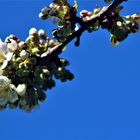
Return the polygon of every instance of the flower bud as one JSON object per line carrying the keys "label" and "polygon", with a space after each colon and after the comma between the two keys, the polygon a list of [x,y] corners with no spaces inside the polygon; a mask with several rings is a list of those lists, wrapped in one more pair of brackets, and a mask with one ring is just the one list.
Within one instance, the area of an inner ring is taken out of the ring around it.
{"label": "flower bud", "polygon": [[42,14],[44,15],[48,14],[51,9],[50,7],[45,6],[41,11]]}
{"label": "flower bud", "polygon": [[54,40],[50,40],[49,43],[50,47],[54,47],[55,45],[55,44]]}
{"label": "flower bud", "polygon": [[45,91],[40,91],[42,90],[38,91],[38,97],[39,101],[43,102],[47,97],[45,93],[43,92]]}
{"label": "flower bud", "polygon": [[88,11],[86,10],[82,10],[80,13],[80,17],[86,17],[88,15]]}
{"label": "flower bud", "polygon": [[115,46],[119,45],[119,42],[114,35],[111,34],[110,41],[112,46]]}
{"label": "flower bud", "polygon": [[39,76],[41,80],[46,80],[46,78],[44,74],[42,72]]}
{"label": "flower bud", "polygon": [[[20,69],[24,68],[24,62],[21,62],[18,67]],[[19,69],[19,72],[17,71],[19,74],[21,72]]]}
{"label": "flower bud", "polygon": [[[24,67],[25,67],[27,71],[25,72],[28,73],[28,71],[33,69],[33,64],[29,61],[28,60],[26,61],[25,59],[24,63]],[[29,70],[27,70],[27,69],[28,69]]]}
{"label": "flower bud", "polygon": [[22,62],[22,58],[21,57],[17,57],[19,58],[16,58],[16,62]]}
{"label": "flower bud", "polygon": [[137,24],[133,23],[130,27],[130,31],[133,33],[135,33],[139,31],[140,30],[140,26]]}
{"label": "flower bud", "polygon": [[45,75],[50,75],[50,71],[47,69],[42,69],[42,70]]}
{"label": "flower bud", "polygon": [[36,28],[31,28],[29,31],[29,35],[33,36],[37,36],[38,34],[38,32]]}
{"label": "flower bud", "polygon": [[92,16],[93,13],[92,12],[88,12],[87,14],[88,16]]}
{"label": "flower bud", "polygon": [[44,30],[42,29],[41,28],[38,32],[38,34],[39,36],[44,38],[45,36],[46,38],[46,34]]}
{"label": "flower bud", "polygon": [[30,56],[29,52],[28,52],[24,50],[23,49],[20,53],[20,57],[24,59],[28,58]]}
{"label": "flower bud", "polygon": [[22,42],[19,42],[18,46],[20,47],[18,48],[24,49],[28,48],[27,47],[25,42],[21,41]]}
{"label": "flower bud", "polygon": [[6,56],[5,56],[4,52],[0,51],[0,63],[1,63],[5,62],[3,61],[6,60]]}
{"label": "flower bud", "polygon": [[36,54],[39,53],[39,49],[37,48],[32,48],[31,52],[32,50],[32,54]]}
{"label": "flower bud", "polygon": [[53,9],[49,11],[50,16],[56,16],[58,14],[56,10],[54,9]]}
{"label": "flower bud", "polygon": [[18,106],[18,104],[14,103],[9,103],[9,108],[12,109],[16,109]]}
{"label": "flower bud", "polygon": [[57,24],[61,21],[60,18],[53,16],[51,19],[53,23],[53,24]]}
{"label": "flower bud", "polygon": [[39,18],[44,19],[48,18],[46,17],[48,16],[45,16],[41,13],[39,13]]}
{"label": "flower bud", "polygon": [[131,18],[138,24],[140,24],[140,14],[135,14],[131,15]]}
{"label": "flower bud", "polygon": [[16,89],[18,95],[23,96],[26,92],[27,85],[25,84],[19,84],[17,88]]}
{"label": "flower bud", "polygon": [[62,57],[60,60],[62,64],[62,66],[68,66],[70,64],[66,59],[62,59]]}
{"label": "flower bud", "polygon": [[97,9],[94,9],[93,13],[96,14],[97,14],[102,10],[99,8],[95,8]]}
{"label": "flower bud", "polygon": [[62,67],[59,67],[58,70],[60,72],[63,70]]}
{"label": "flower bud", "polygon": [[51,3],[49,6],[49,7],[54,9],[58,7],[60,5],[54,4],[56,3]]}

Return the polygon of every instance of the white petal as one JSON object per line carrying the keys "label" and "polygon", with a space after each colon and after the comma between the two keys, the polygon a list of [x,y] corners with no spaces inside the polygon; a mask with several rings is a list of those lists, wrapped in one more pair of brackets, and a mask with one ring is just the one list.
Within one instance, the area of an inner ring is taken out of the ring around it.
{"label": "white petal", "polygon": [[1,77],[0,75],[0,90],[2,90],[10,86],[10,81],[7,77],[2,75]]}
{"label": "white petal", "polygon": [[5,53],[7,52],[7,44],[3,42],[2,41],[0,38],[0,50]]}
{"label": "white petal", "polygon": [[14,52],[8,52],[6,55],[6,60],[9,61],[12,59],[13,53]]}
{"label": "white petal", "polygon": [[16,87],[17,94],[21,96],[25,94],[26,92],[26,88],[27,88],[26,84],[19,84],[17,88]]}
{"label": "white petal", "polygon": [[9,61],[5,60],[0,68],[1,68],[1,70],[5,69],[8,64],[8,62]]}
{"label": "white petal", "polygon": [[11,43],[8,43],[8,47],[9,51],[14,52],[17,50],[18,46],[16,42],[17,41],[11,40]]}

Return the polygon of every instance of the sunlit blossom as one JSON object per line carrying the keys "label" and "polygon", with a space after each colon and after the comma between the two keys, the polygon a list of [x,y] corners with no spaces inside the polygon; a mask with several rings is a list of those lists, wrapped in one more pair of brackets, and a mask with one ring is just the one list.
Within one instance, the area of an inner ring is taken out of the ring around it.
{"label": "sunlit blossom", "polygon": [[2,76],[1,74],[0,79],[0,105],[4,105],[8,102],[13,103],[18,99],[18,97],[15,90],[15,87],[12,83],[11,85],[11,81],[5,76]]}

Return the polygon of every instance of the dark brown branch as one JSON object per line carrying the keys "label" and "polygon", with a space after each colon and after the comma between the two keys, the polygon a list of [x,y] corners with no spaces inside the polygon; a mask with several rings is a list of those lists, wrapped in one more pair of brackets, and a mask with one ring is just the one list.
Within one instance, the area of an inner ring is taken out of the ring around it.
{"label": "dark brown branch", "polygon": [[82,21],[82,19],[78,17],[77,18],[76,22],[80,24],[81,26],[78,30],[74,32],[66,38],[66,40],[62,43],[55,47],[51,49],[47,52],[45,57],[39,58],[37,62],[40,64],[38,65],[41,65],[45,63],[56,56],[60,54],[65,46],[75,38],[76,38],[81,35],[85,30],[86,32],[86,27],[84,26],[96,22],[97,20],[101,21],[103,20],[105,16],[109,15],[115,8],[119,6],[122,2],[126,1],[128,0],[114,0],[113,3],[108,6],[103,8],[98,14],[89,20],[87,21]]}

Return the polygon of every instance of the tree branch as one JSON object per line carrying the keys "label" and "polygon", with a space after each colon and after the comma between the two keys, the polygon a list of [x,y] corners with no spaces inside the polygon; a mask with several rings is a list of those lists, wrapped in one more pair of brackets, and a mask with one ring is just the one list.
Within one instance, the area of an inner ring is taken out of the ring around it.
{"label": "tree branch", "polygon": [[101,11],[95,16],[91,18],[91,19],[87,21],[83,21],[81,18],[77,17],[76,22],[80,24],[81,26],[78,30],[74,32],[66,38],[66,40],[57,46],[53,48],[46,52],[46,53],[45,57],[39,58],[37,62],[38,62],[39,65],[43,65],[45,63],[49,61],[56,56],[60,54],[65,46],[75,38],[78,36],[80,36],[85,30],[86,32],[86,26],[84,25],[90,25],[92,23],[96,22],[97,20],[101,21],[105,18],[104,17],[109,15],[115,8],[119,6],[122,2],[126,1],[128,0],[114,0],[109,6],[105,7],[103,7]]}

